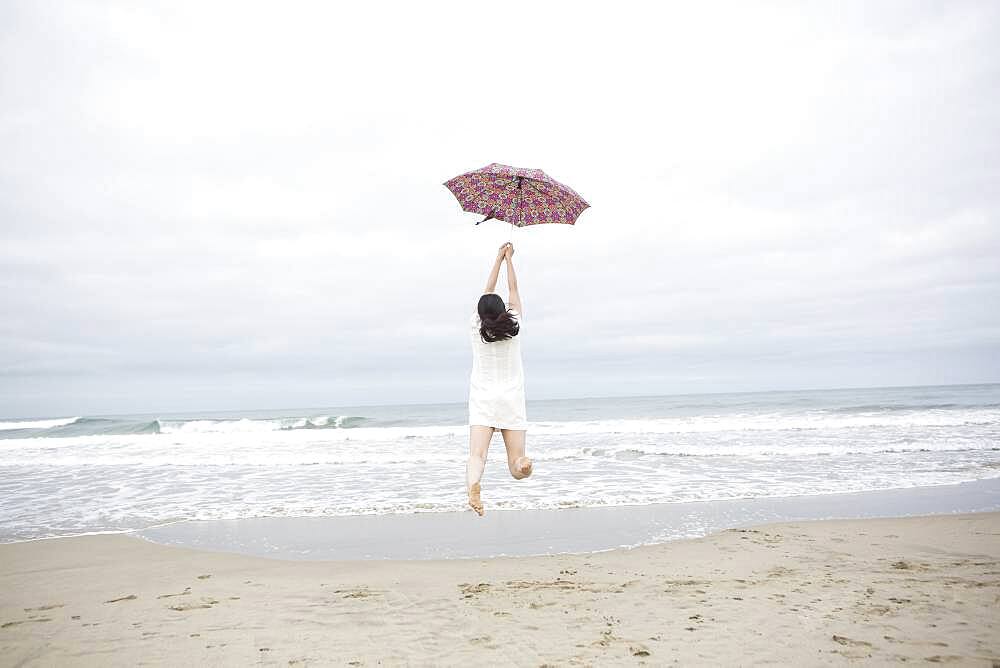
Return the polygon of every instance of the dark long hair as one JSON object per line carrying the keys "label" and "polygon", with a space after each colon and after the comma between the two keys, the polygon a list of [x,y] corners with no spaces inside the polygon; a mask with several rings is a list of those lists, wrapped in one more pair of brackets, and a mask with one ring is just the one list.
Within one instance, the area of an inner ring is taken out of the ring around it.
{"label": "dark long hair", "polygon": [[487,343],[509,339],[517,335],[519,331],[519,324],[506,307],[500,296],[493,293],[488,293],[481,296],[478,303],[478,314],[481,321],[480,334],[483,341]]}

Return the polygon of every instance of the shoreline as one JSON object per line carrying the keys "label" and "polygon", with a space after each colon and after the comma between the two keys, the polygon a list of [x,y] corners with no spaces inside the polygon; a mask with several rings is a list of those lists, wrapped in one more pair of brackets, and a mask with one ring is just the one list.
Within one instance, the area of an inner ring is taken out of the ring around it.
{"label": "shoreline", "polygon": [[1000,660],[997,601],[1000,596],[1000,511],[896,518],[784,522],[727,530],[699,538],[585,554],[446,560],[289,561],[155,544],[132,535],[97,535],[0,545],[0,644],[6,665],[173,665],[184,662],[230,665],[322,665],[355,661],[356,665],[455,664],[473,661],[519,665],[614,665],[778,662],[787,665],[835,665],[862,658],[883,662],[909,660],[981,665]]}
{"label": "shoreline", "polygon": [[472,559],[590,553],[666,543],[681,539],[697,538],[728,529],[792,521],[871,518],[1000,511],[1000,477],[955,484],[859,492],[641,505],[531,510],[489,509],[483,518],[469,511],[456,512],[314,517],[253,518],[238,520],[182,521],[136,531],[128,534],[159,544],[280,559],[329,561],[361,559],[394,560]]}
{"label": "shoreline", "polygon": [[[956,483],[859,491],[644,504],[533,509],[488,508],[488,515],[498,514],[502,517],[544,517],[543,528],[565,518],[565,514],[614,516],[614,525],[632,524],[624,533],[637,531],[635,525],[655,519],[661,522],[658,535],[633,536],[632,541],[588,549],[541,552],[453,555],[446,553],[416,556],[338,555],[333,553],[331,544],[305,550],[291,543],[317,535],[316,528],[332,534],[351,529],[372,533],[372,524],[398,525],[414,522],[435,525],[434,534],[457,529],[454,522],[473,521],[461,529],[479,528],[494,520],[472,517],[470,512],[456,511],[319,516],[281,516],[210,520],[180,519],[162,522],[141,528],[100,530],[71,534],[16,539],[0,542],[0,546],[92,536],[132,536],[158,544],[291,560],[398,559],[470,559],[509,556],[542,556],[546,554],[579,554],[659,544],[673,540],[697,538],[740,526],[753,526],[791,521],[912,517],[944,514],[1000,511],[1000,477]],[[722,523],[684,534],[672,532],[661,521],[684,515],[686,511],[708,509],[718,513],[727,506],[750,511],[744,518],[736,518],[729,512]],[[284,536],[290,543],[261,549],[257,535],[257,546],[240,543],[262,532]],[[780,509],[797,504],[796,513],[782,515]],[[486,534],[474,536],[480,547]],[[375,526],[375,533],[385,533],[386,527]],[[830,514],[829,508],[837,506],[840,512]],[[438,535],[434,538],[439,542],[447,537]]]}

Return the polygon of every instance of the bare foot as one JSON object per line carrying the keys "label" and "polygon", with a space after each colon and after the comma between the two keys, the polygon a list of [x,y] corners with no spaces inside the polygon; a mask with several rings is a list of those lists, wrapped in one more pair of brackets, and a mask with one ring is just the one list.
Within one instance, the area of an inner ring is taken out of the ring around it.
{"label": "bare foot", "polygon": [[517,459],[515,463],[519,474],[522,477],[527,477],[531,475],[532,471],[533,463],[531,459],[525,456],[524,456]]}
{"label": "bare foot", "polygon": [[479,483],[474,483],[469,490],[469,506],[482,517],[484,514],[483,505],[480,498],[481,487]]}

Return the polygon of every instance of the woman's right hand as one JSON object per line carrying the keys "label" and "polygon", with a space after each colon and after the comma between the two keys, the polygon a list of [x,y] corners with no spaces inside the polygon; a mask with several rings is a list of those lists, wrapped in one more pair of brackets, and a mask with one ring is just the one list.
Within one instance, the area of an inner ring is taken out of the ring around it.
{"label": "woman's right hand", "polygon": [[509,242],[506,242],[500,246],[497,257],[500,259],[506,257],[508,247],[510,246]]}
{"label": "woman's right hand", "polygon": [[514,252],[514,248],[512,244],[508,242],[506,245],[505,256],[506,259],[512,259]]}

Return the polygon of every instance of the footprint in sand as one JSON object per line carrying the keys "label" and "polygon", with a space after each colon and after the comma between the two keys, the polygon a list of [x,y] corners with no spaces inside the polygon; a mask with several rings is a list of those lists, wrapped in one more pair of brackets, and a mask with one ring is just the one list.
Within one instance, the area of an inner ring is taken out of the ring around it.
{"label": "footprint in sand", "polygon": [[217,600],[210,598],[204,598],[199,602],[187,602],[170,606],[168,608],[175,611],[188,611],[198,609],[209,609],[218,604]]}
{"label": "footprint in sand", "polygon": [[847,637],[834,634],[832,638],[834,641],[842,645],[849,646],[863,646],[872,647],[872,644],[866,641],[856,640],[851,639]]}
{"label": "footprint in sand", "polygon": [[178,593],[166,594],[157,596],[157,599],[161,599],[166,598],[181,596],[190,594],[192,588],[188,587],[183,591]]}
{"label": "footprint in sand", "polygon": [[376,596],[381,596],[383,592],[377,591],[370,591],[364,587],[354,589],[342,589],[334,590],[334,593],[338,593],[342,594],[342,598],[357,599],[361,599]]}
{"label": "footprint in sand", "polygon": [[47,617],[45,618],[37,618],[25,620],[11,621],[0,624],[0,628],[7,628],[16,626],[22,624],[32,622],[48,622],[53,620]]}
{"label": "footprint in sand", "polygon": [[592,642],[591,645],[595,645],[603,647],[608,647],[613,641],[620,640],[620,638],[614,635],[611,629],[607,629],[601,632],[601,638]]}
{"label": "footprint in sand", "polygon": [[499,646],[492,642],[492,637],[487,635],[485,636],[475,637],[469,639],[469,643],[474,645],[481,646],[488,649],[495,649]]}
{"label": "footprint in sand", "polygon": [[[933,655],[935,656],[925,657],[925,661],[933,663],[947,663],[959,661],[962,661],[964,657],[956,655]],[[993,666],[997,666],[999,662],[993,662]]]}
{"label": "footprint in sand", "polygon": [[484,593],[489,591],[490,587],[489,583],[481,583],[483,582],[474,585],[467,583],[462,583],[458,585],[462,593],[464,598],[472,598],[474,594]]}
{"label": "footprint in sand", "polygon": [[197,576],[197,579],[203,580],[211,578],[213,576],[210,574],[205,574]]}

